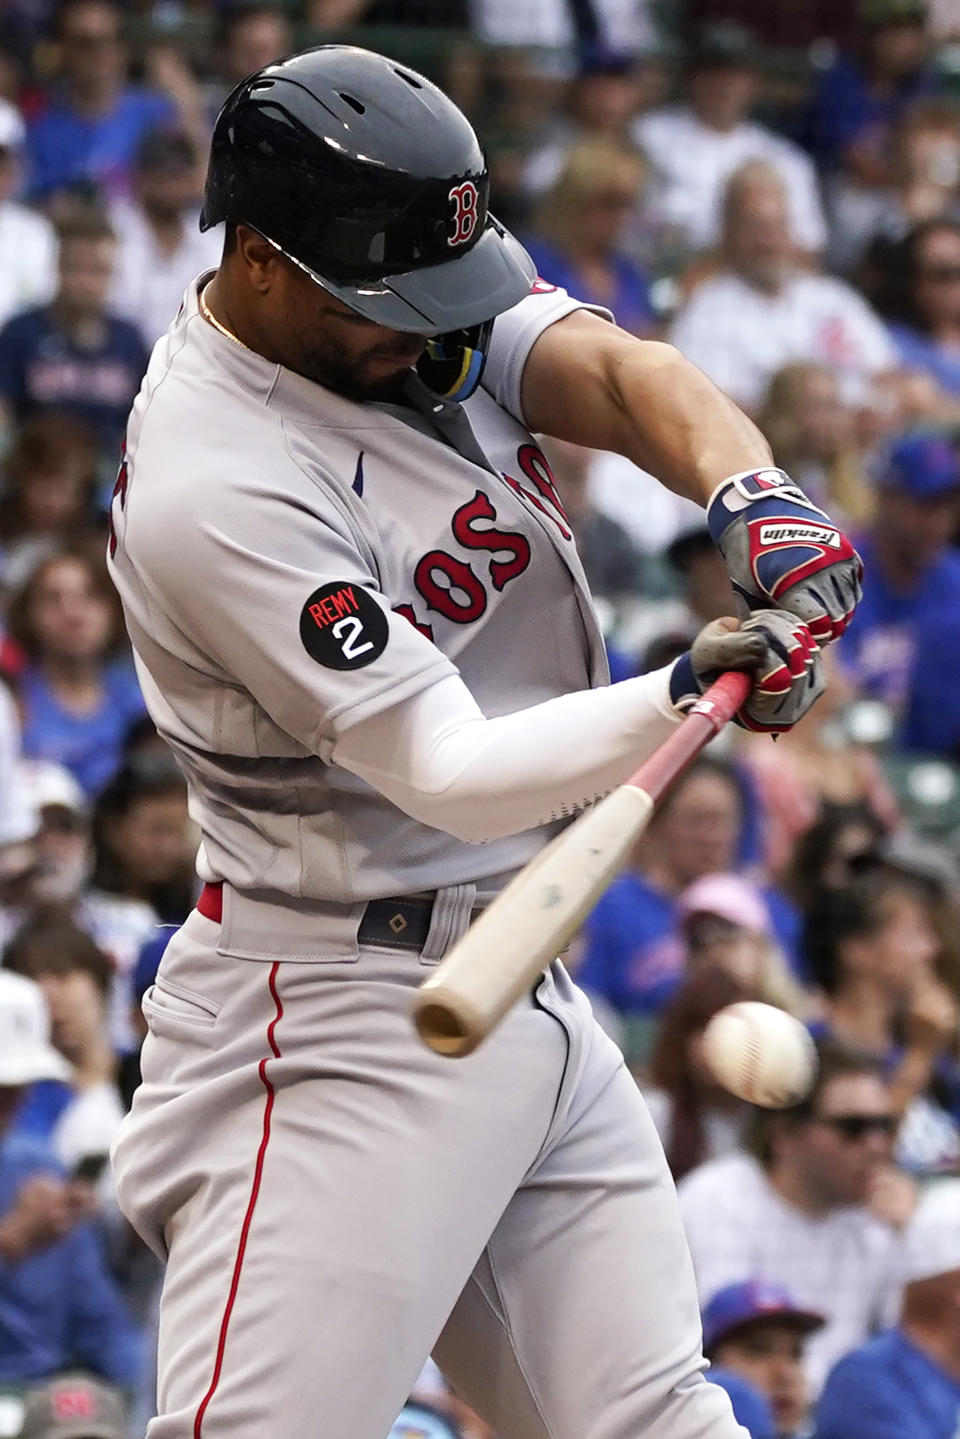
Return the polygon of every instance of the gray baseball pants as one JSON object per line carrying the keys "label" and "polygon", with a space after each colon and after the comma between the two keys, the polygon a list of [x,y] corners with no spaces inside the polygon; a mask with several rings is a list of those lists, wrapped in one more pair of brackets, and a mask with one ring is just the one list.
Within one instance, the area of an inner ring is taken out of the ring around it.
{"label": "gray baseball pants", "polygon": [[[558,964],[477,1053],[461,1061],[436,1057],[417,1040],[408,1015],[424,956],[334,942],[315,960],[269,958],[268,924],[250,942],[259,958],[239,958],[235,933],[225,947],[220,924],[195,912],[170,944],[144,1007],[150,1030],[143,1052],[143,1082],[114,1149],[120,1207],[166,1263],[159,1336],[158,1415],[147,1428],[148,1439],[384,1439],[430,1351],[461,1395],[507,1439],[746,1439],[723,1391],[703,1381],[695,1282],[669,1173],[647,1110],[615,1047],[595,1024],[587,1002]],[[447,939],[467,920],[470,899],[455,900]]]}

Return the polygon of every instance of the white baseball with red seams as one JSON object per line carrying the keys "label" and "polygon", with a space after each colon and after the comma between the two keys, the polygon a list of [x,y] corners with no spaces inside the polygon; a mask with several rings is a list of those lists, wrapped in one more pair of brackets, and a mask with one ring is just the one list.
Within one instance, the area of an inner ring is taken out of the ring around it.
{"label": "white baseball with red seams", "polygon": [[785,1011],[760,1002],[742,1001],[725,1007],[712,1017],[703,1034],[703,1052],[707,1064],[717,1081],[737,1097],[757,1105],[770,1108],[786,1108],[803,1100],[812,1088],[816,1072],[816,1051],[811,1037],[803,1024]]}

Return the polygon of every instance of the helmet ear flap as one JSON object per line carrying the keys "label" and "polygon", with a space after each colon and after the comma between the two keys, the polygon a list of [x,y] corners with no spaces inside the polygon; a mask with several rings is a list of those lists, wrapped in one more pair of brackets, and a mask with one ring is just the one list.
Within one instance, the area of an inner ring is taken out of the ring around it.
{"label": "helmet ear flap", "polygon": [[442,398],[458,402],[467,399],[477,388],[483,372],[493,324],[492,319],[470,327],[449,332],[430,339],[417,365],[417,372],[425,384]]}

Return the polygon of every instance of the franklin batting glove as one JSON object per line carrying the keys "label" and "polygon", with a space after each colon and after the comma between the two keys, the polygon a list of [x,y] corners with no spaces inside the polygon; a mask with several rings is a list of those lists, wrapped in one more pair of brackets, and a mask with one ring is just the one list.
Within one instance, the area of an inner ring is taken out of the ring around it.
{"label": "franklin batting glove", "polygon": [[817,508],[783,470],[772,468],[732,476],[716,490],[707,507],[707,521],[712,537],[725,558],[743,615],[773,607],[785,610],[805,621],[816,643],[823,645],[842,635],[861,596],[862,562],[849,540],[821,509]]}
{"label": "franklin batting glove", "polygon": [[735,629],[736,621],[725,617],[710,623],[699,633],[690,650],[676,661],[670,680],[670,698],[677,710],[686,711],[724,670],[741,670],[753,674],[756,680],[751,695],[734,719],[745,729],[774,735],[788,731],[810,708],[825,688],[821,655],[807,625],[785,611],[767,610],[751,616]]}

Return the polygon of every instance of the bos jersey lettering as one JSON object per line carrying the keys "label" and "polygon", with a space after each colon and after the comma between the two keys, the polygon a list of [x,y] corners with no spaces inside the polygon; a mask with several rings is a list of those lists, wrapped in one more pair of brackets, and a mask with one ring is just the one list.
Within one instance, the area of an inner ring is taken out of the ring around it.
{"label": "bos jersey lettering", "polygon": [[110,566],[121,595],[147,705],[187,772],[202,833],[201,873],[237,886],[347,902],[457,883],[497,884],[543,845],[543,832],[472,847],[415,822],[332,761],[336,739],[351,726],[458,672],[488,716],[506,713],[606,679],[603,646],[572,536],[546,457],[519,419],[519,383],[526,355],[544,328],[578,307],[564,292],[542,287],[497,321],[483,386],[461,409],[414,387],[412,407],[358,406],[233,344],[203,321],[192,286],[178,318],[156,349],[128,428],[127,449],[111,506]]}

